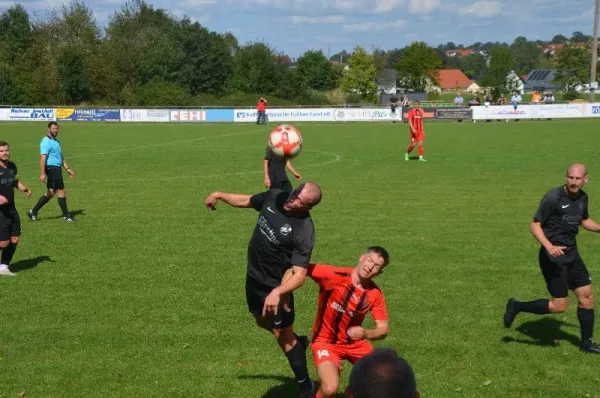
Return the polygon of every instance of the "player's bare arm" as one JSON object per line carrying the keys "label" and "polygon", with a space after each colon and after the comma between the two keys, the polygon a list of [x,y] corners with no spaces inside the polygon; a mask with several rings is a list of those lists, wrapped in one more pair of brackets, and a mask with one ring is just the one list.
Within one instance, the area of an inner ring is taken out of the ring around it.
{"label": "player's bare arm", "polygon": [[8,203],[8,201],[5,196],[0,195],[0,205],[2,205]]}
{"label": "player's bare arm", "polygon": [[270,188],[271,184],[271,182],[269,176],[269,161],[266,159],[264,159],[263,162],[264,182],[264,184],[266,188]]}
{"label": "player's bare arm", "polygon": [[543,231],[541,223],[534,221],[530,222],[530,231],[532,234],[538,241],[548,252],[551,256],[555,257],[559,256],[564,255],[565,246],[554,246],[546,237]]}
{"label": "player's bare arm", "polygon": [[42,153],[40,160],[40,181],[43,183],[47,182],[46,181],[46,167],[47,155],[43,154]]}
{"label": "player's bare arm", "polygon": [[20,191],[24,192],[24,194],[28,197],[32,196],[31,195],[31,192],[29,188],[23,184],[20,180],[16,180],[15,185]]}
{"label": "player's bare arm", "polygon": [[287,160],[286,163],[286,168],[294,175],[296,179],[300,180],[302,178],[300,174],[296,171],[292,164],[290,160]]}
{"label": "player's bare arm", "polygon": [[206,207],[210,210],[216,210],[216,202],[221,201],[233,207],[242,208],[250,208],[251,206],[250,199],[251,195],[242,194],[228,193],[216,191],[212,193],[206,198],[205,203]]}
{"label": "player's bare arm", "polygon": [[66,160],[67,159],[63,159],[63,163],[62,165],[63,167],[71,177],[73,177],[75,176],[75,172],[69,166]]}
{"label": "player's bare arm", "polygon": [[372,341],[384,340],[388,333],[389,329],[389,324],[387,320],[375,320],[376,327],[372,329],[366,329],[360,326],[352,327],[348,329],[348,334],[352,339],[357,340],[366,339]]}
{"label": "player's bare arm", "polygon": [[587,230],[593,232],[600,232],[600,224],[589,218],[588,219],[582,220],[581,225],[583,227]]}
{"label": "player's bare arm", "polygon": [[277,315],[279,305],[283,297],[284,297],[289,293],[303,286],[306,278],[307,271],[304,267],[294,266],[284,274],[281,285],[272,290],[265,300],[263,308],[263,317],[270,313]]}

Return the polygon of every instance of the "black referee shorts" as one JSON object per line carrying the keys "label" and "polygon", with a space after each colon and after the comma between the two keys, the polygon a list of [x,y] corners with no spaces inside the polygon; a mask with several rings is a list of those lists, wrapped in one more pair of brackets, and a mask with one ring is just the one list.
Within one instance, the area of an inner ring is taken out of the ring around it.
{"label": "black referee shorts", "polygon": [[272,181],[271,184],[270,189],[278,189],[282,190],[286,192],[290,192],[293,190],[293,186],[289,180],[285,181]]}
{"label": "black referee shorts", "polygon": [[581,287],[591,285],[591,280],[590,275],[583,261],[578,252],[574,253],[574,260],[566,262],[553,262],[545,248],[541,247],[539,253],[539,264],[543,275],[546,282],[548,291],[553,298],[567,298],[569,290],[574,290]]}
{"label": "black referee shorts", "polygon": [[6,205],[0,206],[0,241],[4,241],[9,240],[13,236],[21,236],[21,224],[20,217],[16,209],[13,204],[8,204]]}
{"label": "black referee shorts", "polygon": [[[256,316],[262,316],[263,307],[266,298],[273,289],[273,287],[265,285],[247,275],[246,280],[246,296],[249,312]],[[295,318],[295,314],[293,293],[289,293],[288,304],[290,308],[290,312],[285,311],[282,304],[280,302],[277,315],[271,314],[270,324],[271,329],[282,329],[293,325]]]}
{"label": "black referee shorts", "polygon": [[64,190],[64,183],[62,173],[62,168],[57,166],[46,166],[47,183],[46,184],[48,189],[59,190]]}

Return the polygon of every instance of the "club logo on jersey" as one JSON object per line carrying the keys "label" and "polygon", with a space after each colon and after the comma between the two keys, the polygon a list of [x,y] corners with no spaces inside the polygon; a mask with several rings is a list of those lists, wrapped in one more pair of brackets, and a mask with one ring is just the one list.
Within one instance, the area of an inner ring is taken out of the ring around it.
{"label": "club logo on jersey", "polygon": [[280,233],[285,236],[289,234],[292,230],[291,226],[288,224],[286,224],[282,226],[280,230]]}

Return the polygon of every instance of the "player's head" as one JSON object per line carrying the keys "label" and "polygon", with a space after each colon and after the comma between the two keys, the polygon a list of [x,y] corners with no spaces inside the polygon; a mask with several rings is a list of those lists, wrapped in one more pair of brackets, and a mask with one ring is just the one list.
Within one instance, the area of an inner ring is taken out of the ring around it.
{"label": "player's head", "polygon": [[567,190],[571,193],[577,193],[585,184],[588,180],[587,173],[587,169],[585,165],[580,163],[574,163],[567,169],[566,176],[566,186]]}
{"label": "player's head", "polygon": [[389,254],[386,249],[380,246],[370,246],[365,253],[360,256],[359,263],[356,268],[359,277],[363,280],[370,280],[382,273],[384,268],[389,264]]}
{"label": "player's head", "polygon": [[319,185],[313,182],[307,182],[300,185],[291,192],[283,207],[285,211],[300,213],[308,211],[320,203],[322,197],[322,193]]}
{"label": "player's head", "polygon": [[415,100],[414,102],[414,106],[418,108],[419,106],[420,108],[420,100]]}
{"label": "player's head", "polygon": [[58,135],[59,129],[59,124],[56,122],[53,121],[48,123],[48,132],[52,137],[56,137]]}
{"label": "player's head", "polygon": [[0,141],[0,161],[5,162],[9,160],[10,156],[10,152],[9,145],[8,143],[4,141]]}
{"label": "player's head", "polygon": [[360,359],[355,365],[351,372],[349,385],[346,391],[345,398],[417,398],[420,396],[416,387],[416,381],[413,369],[407,361],[403,358],[398,356],[396,352],[390,348],[377,348],[369,354]]}

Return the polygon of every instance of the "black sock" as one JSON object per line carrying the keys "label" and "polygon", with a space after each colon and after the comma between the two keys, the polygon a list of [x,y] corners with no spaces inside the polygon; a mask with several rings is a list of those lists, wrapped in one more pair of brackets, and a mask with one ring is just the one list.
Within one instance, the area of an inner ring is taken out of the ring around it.
{"label": "black sock", "polygon": [[1,263],[7,265],[9,265],[12,260],[14,255],[16,251],[17,244],[10,243],[6,248],[2,250],[1,259]]}
{"label": "black sock", "polygon": [[593,335],[594,321],[594,309],[585,309],[578,306],[577,313],[578,319],[580,323],[581,332],[581,336],[582,342],[587,340],[591,340]]}
{"label": "black sock", "polygon": [[517,302],[515,306],[518,312],[523,312],[537,314],[546,314],[550,313],[549,306],[549,299],[540,299],[535,301],[525,302]]}
{"label": "black sock", "polygon": [[296,343],[292,349],[285,354],[288,359],[291,368],[294,373],[295,377],[298,382],[303,382],[309,379],[309,376],[307,367],[306,352],[304,348],[300,343]]}
{"label": "black sock", "polygon": [[42,207],[47,203],[48,203],[49,199],[44,194],[38,201],[37,203],[32,210],[33,214],[37,214]]}
{"label": "black sock", "polygon": [[59,197],[58,199],[58,203],[63,213],[63,217],[68,217],[69,215],[67,205],[67,201],[66,197]]}

